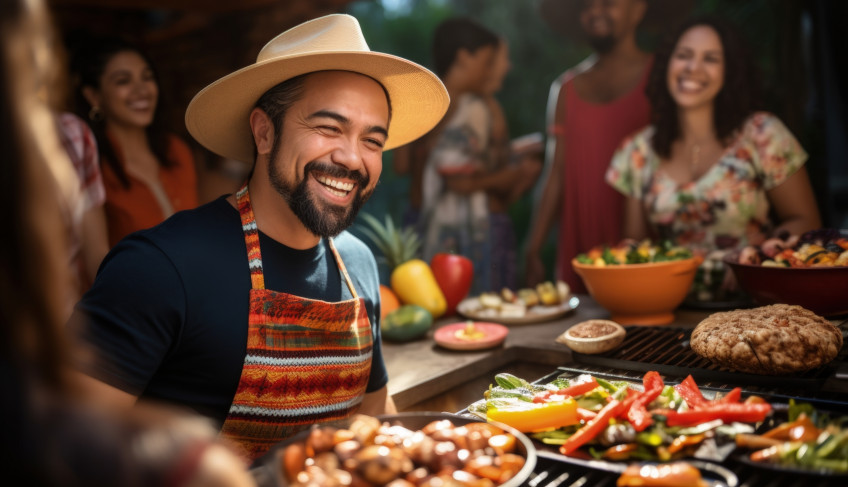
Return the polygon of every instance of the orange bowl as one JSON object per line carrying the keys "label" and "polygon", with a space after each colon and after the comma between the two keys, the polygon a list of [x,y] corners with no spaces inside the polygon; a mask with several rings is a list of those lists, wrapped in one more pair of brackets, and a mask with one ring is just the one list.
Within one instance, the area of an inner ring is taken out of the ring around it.
{"label": "orange bowl", "polygon": [[653,263],[598,266],[580,263],[575,259],[571,261],[575,271],[583,280],[590,294],[597,302],[611,313],[611,319],[623,325],[661,325],[671,323],[674,319],[673,310],[682,303],[690,289],[697,269],[702,260],[699,256],[687,259]]}

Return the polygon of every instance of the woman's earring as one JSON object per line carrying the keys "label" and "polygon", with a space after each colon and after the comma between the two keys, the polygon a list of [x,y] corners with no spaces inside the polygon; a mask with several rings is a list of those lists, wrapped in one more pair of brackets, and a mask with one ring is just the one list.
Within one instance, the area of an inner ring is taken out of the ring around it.
{"label": "woman's earring", "polygon": [[94,122],[98,122],[102,121],[104,117],[103,114],[98,107],[94,106],[92,106],[88,114],[88,118],[92,121]]}

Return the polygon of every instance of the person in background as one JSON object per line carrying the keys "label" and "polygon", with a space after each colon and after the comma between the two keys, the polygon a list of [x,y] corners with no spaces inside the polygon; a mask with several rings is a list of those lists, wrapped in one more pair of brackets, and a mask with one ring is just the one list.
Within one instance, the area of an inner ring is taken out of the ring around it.
{"label": "person in background", "polygon": [[435,254],[445,252],[460,254],[472,260],[474,272],[471,294],[489,290],[490,244],[488,198],[483,189],[463,194],[450,190],[447,180],[452,176],[484,172],[490,151],[491,119],[487,104],[481,93],[491,71],[499,41],[495,34],[475,21],[465,18],[453,18],[441,22],[433,34],[433,59],[435,71],[445,84],[451,99],[450,109],[433,137],[423,170],[421,220],[419,226],[423,240],[422,249],[424,260],[429,261]]}
{"label": "person in background", "polygon": [[696,282],[697,299],[703,301],[720,300],[729,283],[725,279],[721,258],[724,251],[762,243],[766,236],[784,233],[798,235],[822,225],[804,163],[808,157],[796,139],[775,115],[759,110],[759,89],[755,63],[738,30],[719,17],[699,17],[684,22],[657,52],[647,91],[653,107],[650,125],[625,140],[615,155],[606,175],[608,183],[625,196],[623,235],[635,239],[647,238],[666,239],[691,248],[707,258]]}
{"label": "person in background", "polygon": [[132,232],[152,227],[178,211],[196,207],[198,203],[197,178],[192,152],[182,140],[166,131],[159,116],[159,87],[152,63],[137,47],[120,39],[107,38],[85,40],[74,48],[71,57],[71,68],[76,87],[77,114],[88,119],[99,145],[101,166],[106,193],[105,208],[110,247]]}
{"label": "person in background", "polygon": [[308,21],[279,34],[260,51],[256,62],[214,82],[195,95],[186,112],[187,129],[198,142],[220,156],[252,163],[253,170],[236,194],[225,196],[196,209],[177,213],[159,225],[124,238],[107,256],[91,289],[80,302],[76,311],[86,319],[84,342],[95,353],[96,364],[82,367],[79,378],[94,395],[130,407],[140,401],[157,400],[186,407],[212,419],[226,438],[237,444],[248,458],[256,459],[279,441],[318,422],[347,418],[356,412],[375,415],[396,411],[387,389],[388,378],[381,351],[379,277],[373,252],[361,241],[346,231],[380,180],[383,150],[405,144],[431,130],[450,104],[446,90],[435,74],[405,59],[369,50],[356,18],[338,13]]}
{"label": "person in background", "polygon": [[104,209],[105,191],[100,170],[97,143],[89,126],[81,119],[72,113],[61,112],[56,115],[57,128],[60,140],[74,169],[79,186],[80,195],[78,208],[72,208],[66,216],[70,254],[70,267],[76,271],[71,274],[77,292],[68,308],[70,313],[74,304],[91,285],[100,263],[109,249],[108,237]]}
{"label": "person in background", "polygon": [[73,350],[63,328],[66,298],[75,291],[68,284],[69,273],[64,218],[81,194],[70,162],[56,131],[55,109],[39,94],[55,90],[61,59],[53,50],[53,28],[42,0],[11,0],[0,3],[0,134],[3,146],[0,221],[5,229],[13,229],[0,242],[0,385],[4,393],[0,408],[4,423],[0,437],[0,471],[5,485],[59,486],[120,486],[139,487],[150,485],[244,487],[255,485],[243,462],[218,440],[207,421],[158,409],[116,413],[76,390],[66,373]]}
{"label": "person in background", "polygon": [[490,242],[490,255],[488,265],[489,280],[487,290],[499,291],[504,288],[515,290],[517,286],[517,247],[514,226],[508,211],[509,207],[533,186],[542,168],[541,154],[542,148],[540,143],[524,143],[519,140],[511,144],[507,122],[503,109],[495,96],[502,88],[503,81],[511,66],[508,41],[500,39],[491,68],[480,93],[485,101],[490,122],[489,149],[483,160],[482,170],[471,174],[460,174],[444,176],[447,189],[458,194],[472,194],[478,191],[485,191],[488,202]]}
{"label": "person in background", "polygon": [[604,174],[614,151],[622,139],[648,123],[650,106],[644,92],[652,57],[637,45],[637,31],[659,26],[666,28],[685,11],[690,2],[682,0],[542,0],[541,14],[554,30],[587,43],[595,51],[589,57],[557,78],[551,87],[547,113],[548,138],[543,189],[535,211],[525,250],[525,279],[530,286],[546,279],[542,251],[552,227],[558,222],[555,278],[563,280],[576,292],[585,292],[585,286],[569,264],[577,254],[597,245],[615,243],[620,239],[622,196],[604,183]]}

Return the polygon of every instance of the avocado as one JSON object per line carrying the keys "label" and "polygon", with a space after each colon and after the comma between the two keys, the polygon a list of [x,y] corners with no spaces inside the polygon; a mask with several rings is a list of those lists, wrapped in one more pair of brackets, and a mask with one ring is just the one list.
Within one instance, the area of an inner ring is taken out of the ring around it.
{"label": "avocado", "polygon": [[383,338],[388,341],[402,342],[411,341],[423,337],[431,327],[433,320],[431,313],[424,308],[417,305],[410,304],[402,306],[386,315],[381,322],[381,334]]}

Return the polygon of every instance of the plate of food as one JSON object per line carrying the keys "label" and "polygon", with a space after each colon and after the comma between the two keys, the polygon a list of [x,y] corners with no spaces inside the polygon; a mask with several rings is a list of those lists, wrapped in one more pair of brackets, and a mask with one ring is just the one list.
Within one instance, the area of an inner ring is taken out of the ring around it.
{"label": "plate of food", "polygon": [[556,283],[548,281],[533,288],[525,288],[515,291],[505,288],[500,293],[490,292],[463,300],[457,307],[457,311],[461,316],[473,320],[506,324],[528,324],[544,322],[561,317],[573,310],[579,305],[579,299],[571,294],[568,285],[560,280]]}
{"label": "plate of food", "polygon": [[439,328],[434,335],[434,340],[442,347],[454,350],[480,350],[494,347],[500,345],[505,339],[508,334],[508,328],[499,324],[482,322],[467,321],[450,324]]}
{"label": "plate of food", "polygon": [[[251,471],[259,487],[282,487],[290,485],[367,485],[408,484],[402,480],[448,475],[444,481],[462,479],[467,486],[479,482],[507,487],[517,487],[525,481],[536,465],[536,448],[525,435],[505,425],[495,425],[471,418],[446,413],[416,412],[373,417],[359,414],[344,420],[317,425],[277,444],[266,454],[254,462]],[[465,451],[466,455],[458,455],[458,451]],[[455,446],[447,449],[448,442]]]}

